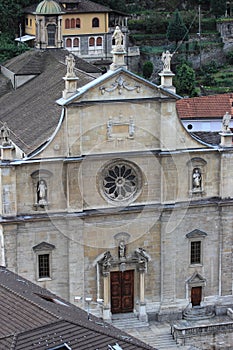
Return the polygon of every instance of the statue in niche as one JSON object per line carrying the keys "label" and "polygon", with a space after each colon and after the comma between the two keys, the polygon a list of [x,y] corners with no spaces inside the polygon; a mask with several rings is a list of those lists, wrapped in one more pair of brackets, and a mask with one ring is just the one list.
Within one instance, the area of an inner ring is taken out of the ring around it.
{"label": "statue in niche", "polygon": [[123,33],[121,31],[119,26],[116,26],[115,30],[113,34],[112,38],[115,39],[115,45],[119,47],[120,46],[122,46],[122,42],[124,37]]}
{"label": "statue in niche", "polygon": [[126,246],[124,241],[120,241],[118,248],[118,255],[120,260],[125,259],[126,257]]}
{"label": "statue in niche", "polygon": [[65,62],[67,66],[67,72],[66,77],[74,77],[75,75],[74,70],[75,64],[75,60],[73,55],[71,54],[69,54],[66,58]]}
{"label": "statue in niche", "polygon": [[7,125],[7,123],[3,123],[3,125],[0,130],[2,143],[3,146],[9,146],[10,144],[9,135],[10,137],[10,131]]}
{"label": "statue in niche", "polygon": [[195,168],[193,171],[192,180],[193,178],[193,190],[199,190],[201,189],[202,181],[202,176],[199,168]]}
{"label": "statue in niche", "polygon": [[231,132],[230,128],[231,114],[230,116],[229,112],[226,112],[224,116],[223,115],[222,124],[222,130],[223,132],[227,132],[227,133]]}
{"label": "statue in niche", "polygon": [[162,53],[162,57],[161,59],[163,63],[163,71],[167,71],[167,72],[169,71],[170,73],[171,69],[171,59],[173,55],[174,54],[171,54],[167,49],[167,51]]}
{"label": "statue in niche", "polygon": [[38,181],[37,188],[37,203],[42,206],[47,205],[47,185],[45,180],[42,179]]}

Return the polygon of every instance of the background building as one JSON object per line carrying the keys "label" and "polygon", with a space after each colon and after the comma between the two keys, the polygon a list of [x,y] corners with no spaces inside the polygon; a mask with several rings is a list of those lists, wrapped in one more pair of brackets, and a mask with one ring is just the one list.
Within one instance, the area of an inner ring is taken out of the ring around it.
{"label": "background building", "polygon": [[[128,15],[120,12],[114,11],[100,4],[89,1],[68,0],[62,1],[44,0],[37,5],[31,6],[25,9],[25,34],[35,38],[35,47],[40,49],[53,48],[65,48],[74,54],[86,59],[94,61],[101,59],[106,61],[112,59],[112,50],[115,46],[115,42],[112,36],[116,25],[120,26],[124,35],[122,43],[126,50],[128,56],[133,57],[139,57],[139,48],[135,47],[129,47],[127,21]],[[106,64],[106,62],[101,63]]]}

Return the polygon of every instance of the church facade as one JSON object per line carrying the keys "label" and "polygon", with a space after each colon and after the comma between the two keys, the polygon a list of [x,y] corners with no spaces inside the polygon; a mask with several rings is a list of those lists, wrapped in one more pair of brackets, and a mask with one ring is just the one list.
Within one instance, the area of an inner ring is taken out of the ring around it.
{"label": "church facade", "polygon": [[[232,250],[233,160],[232,135],[226,124],[221,132],[221,145],[213,146],[195,138],[187,132],[177,116],[176,103],[180,98],[175,92],[169,58],[161,73],[161,87],[153,84],[128,71],[124,63],[124,49],[119,45],[113,53],[114,61],[109,72],[76,89],[78,80],[74,72],[74,61],[71,55],[66,58],[67,71],[64,77],[64,89],[56,103],[60,117],[55,121],[52,134],[28,153],[22,152],[28,131],[22,115],[22,131],[17,135],[13,135],[5,123],[1,129],[1,205],[0,258],[1,264],[9,269],[73,302],[77,297],[90,298],[94,301],[101,301],[101,305],[94,303],[90,305],[94,312],[109,321],[115,313],[134,312],[143,322],[149,317],[159,320],[180,318],[184,309],[196,306],[210,305],[214,308],[232,298]],[[35,136],[42,137],[39,129]]]}

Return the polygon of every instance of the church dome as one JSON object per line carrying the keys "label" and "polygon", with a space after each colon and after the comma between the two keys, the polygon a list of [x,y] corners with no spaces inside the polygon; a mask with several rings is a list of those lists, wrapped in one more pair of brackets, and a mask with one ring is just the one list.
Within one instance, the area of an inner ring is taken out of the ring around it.
{"label": "church dome", "polygon": [[60,6],[56,1],[52,0],[43,0],[43,1],[39,3],[36,9],[36,14],[47,15],[55,14],[59,14],[62,13],[61,7]]}

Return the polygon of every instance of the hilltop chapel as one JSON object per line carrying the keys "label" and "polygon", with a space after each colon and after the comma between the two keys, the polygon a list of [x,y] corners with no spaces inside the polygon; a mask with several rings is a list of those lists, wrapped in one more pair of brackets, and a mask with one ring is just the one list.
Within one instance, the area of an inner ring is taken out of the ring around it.
{"label": "hilltop chapel", "polygon": [[[149,319],[168,320],[182,317],[182,312],[188,308],[211,306],[215,311],[232,301],[233,286],[232,282],[233,162],[232,134],[229,128],[229,119],[224,121],[220,135],[221,141],[219,145],[208,144],[187,131],[177,117],[176,102],[182,98],[176,94],[170,64],[171,56],[169,52],[164,53],[160,87],[130,72],[125,63],[125,52],[121,39],[122,34],[117,27],[116,44],[112,52],[113,62],[105,74],[93,77],[90,66],[84,64],[86,71],[80,69],[82,62],[68,52],[52,50],[28,52],[10,62],[4,69],[8,71],[18,68],[18,79],[26,62],[28,78],[24,77],[24,83],[7,94],[0,97],[1,109],[1,156],[0,179],[1,194],[0,217],[0,264],[73,303],[78,297],[91,298],[90,310],[110,322],[114,314],[133,313],[143,322]],[[29,63],[38,70],[32,78],[29,72]],[[43,64],[38,66],[39,59],[43,58]],[[101,300],[101,305],[94,303]]]}

